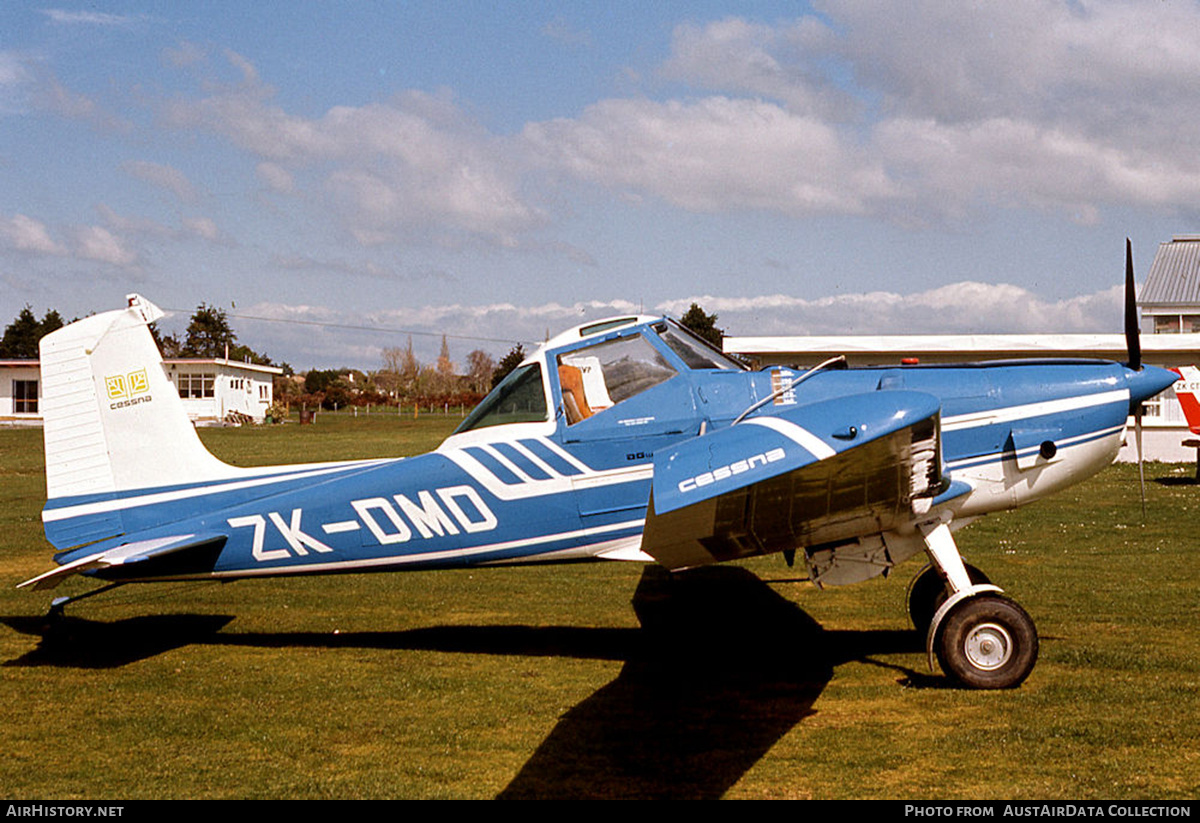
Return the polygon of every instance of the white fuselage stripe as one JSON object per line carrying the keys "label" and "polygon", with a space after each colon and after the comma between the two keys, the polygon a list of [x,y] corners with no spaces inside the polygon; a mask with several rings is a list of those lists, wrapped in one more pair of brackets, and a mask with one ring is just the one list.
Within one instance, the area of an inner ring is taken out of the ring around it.
{"label": "white fuselage stripe", "polygon": [[[1041,445],[1034,445],[1016,452],[1012,451],[1000,451],[957,459],[948,463],[946,469],[952,472],[987,464],[1001,462],[1006,459],[1011,459],[1017,454],[1033,452],[1039,449]],[[1102,440],[1124,432],[1126,426],[1122,425],[1079,435],[1059,441],[1055,441],[1060,452],[1071,447],[1097,440]]]}
{"label": "white fuselage stripe", "polygon": [[502,453],[492,444],[481,444],[479,447],[516,476],[522,483],[535,482],[528,474],[517,466],[507,457]]}
{"label": "white fuselage stripe", "polygon": [[213,572],[213,577],[238,577],[361,569],[367,569],[380,566],[406,565],[426,562],[469,557],[498,551],[542,545],[553,542],[581,537],[590,537],[631,528],[644,528],[645,518],[605,526],[593,527],[531,538],[508,541],[467,548],[337,562],[293,565],[271,568],[238,570],[226,572]]}
{"label": "white fuselage stripe", "polygon": [[[97,514],[205,496],[260,486],[318,477],[328,474],[340,472],[352,467],[356,468],[391,462],[385,459],[333,464],[316,469],[257,477],[250,479],[221,482],[211,485],[124,497],[43,510],[42,517],[44,522],[54,522],[81,516]],[[267,467],[267,471],[278,471],[281,467]]]}
{"label": "white fuselage stripe", "polygon": [[1129,389],[1121,389],[1112,391],[1007,407],[990,409],[966,414],[942,417],[941,426],[943,432],[972,428],[1078,410],[1120,402],[1129,403]]}
{"label": "white fuselage stripe", "polygon": [[836,451],[815,435],[803,428],[791,422],[777,417],[763,416],[745,420],[743,424],[750,424],[765,427],[773,430],[796,443],[820,460],[834,456]]}

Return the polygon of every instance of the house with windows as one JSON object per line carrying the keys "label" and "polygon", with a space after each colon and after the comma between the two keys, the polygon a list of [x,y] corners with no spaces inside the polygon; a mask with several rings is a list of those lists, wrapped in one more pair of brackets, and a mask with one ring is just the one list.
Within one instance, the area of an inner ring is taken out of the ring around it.
{"label": "house with windows", "polygon": [[1161,243],[1139,297],[1143,334],[1185,334],[1200,333],[1200,234],[1194,235],[1176,235],[1171,241]]}
{"label": "house with windows", "polygon": [[40,401],[40,372],[38,360],[19,359],[17,360],[0,360],[0,421],[15,423],[40,421],[39,405]]}
{"label": "house with windows", "polygon": [[236,421],[261,423],[273,402],[273,378],[283,373],[281,368],[221,358],[167,359],[163,365],[171,382],[176,386],[186,411],[193,422]]}
{"label": "house with windows", "polygon": [[[228,421],[261,423],[273,402],[273,378],[283,373],[280,368],[221,358],[173,359],[164,361],[163,366],[169,378],[179,393],[190,419],[196,423]],[[41,376],[38,360],[0,360],[0,424],[16,425],[40,423]]]}

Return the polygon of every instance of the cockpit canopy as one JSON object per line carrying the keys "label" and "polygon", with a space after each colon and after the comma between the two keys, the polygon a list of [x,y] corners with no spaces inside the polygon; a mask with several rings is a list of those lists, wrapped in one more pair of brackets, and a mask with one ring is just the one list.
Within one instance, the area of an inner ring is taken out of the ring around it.
{"label": "cockpit canopy", "polygon": [[622,318],[585,325],[555,338],[506,377],[459,426],[455,434],[510,423],[546,422],[551,420],[550,408],[563,415],[568,426],[577,424],[690,370],[741,370],[745,368],[671,319]]}

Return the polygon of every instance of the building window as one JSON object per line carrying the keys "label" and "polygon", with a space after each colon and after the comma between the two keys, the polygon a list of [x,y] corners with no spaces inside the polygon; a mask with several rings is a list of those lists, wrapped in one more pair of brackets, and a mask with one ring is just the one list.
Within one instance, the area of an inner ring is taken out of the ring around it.
{"label": "building window", "polygon": [[38,382],[34,380],[13,380],[14,414],[36,414],[38,410]]}
{"label": "building window", "polygon": [[190,399],[210,398],[214,397],[215,374],[210,373],[202,374],[182,373],[176,376],[177,387],[181,398]]}
{"label": "building window", "polygon": [[1154,334],[1171,333],[1180,333],[1180,319],[1178,315],[1158,315],[1154,317]]}
{"label": "building window", "polygon": [[1185,333],[1200,333],[1200,315],[1189,314],[1182,316],[1182,331]]}

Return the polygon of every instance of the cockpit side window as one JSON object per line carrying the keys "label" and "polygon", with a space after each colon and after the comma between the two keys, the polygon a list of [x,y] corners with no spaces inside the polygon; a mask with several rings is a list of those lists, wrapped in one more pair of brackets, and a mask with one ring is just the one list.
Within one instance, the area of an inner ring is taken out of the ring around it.
{"label": "cockpit side window", "polygon": [[663,341],[692,369],[714,369],[741,370],[745,367],[732,360],[688,331],[671,323],[663,322],[654,327]]}
{"label": "cockpit side window", "polygon": [[476,429],[511,423],[543,422],[549,419],[543,386],[541,366],[536,362],[519,367],[512,372],[482,401],[460,425],[454,433],[460,433]]}
{"label": "cockpit side window", "polygon": [[563,398],[563,408],[568,424],[575,424],[622,402],[675,376],[677,372],[647,340],[639,335],[612,340],[559,355],[557,359],[558,376]]}

